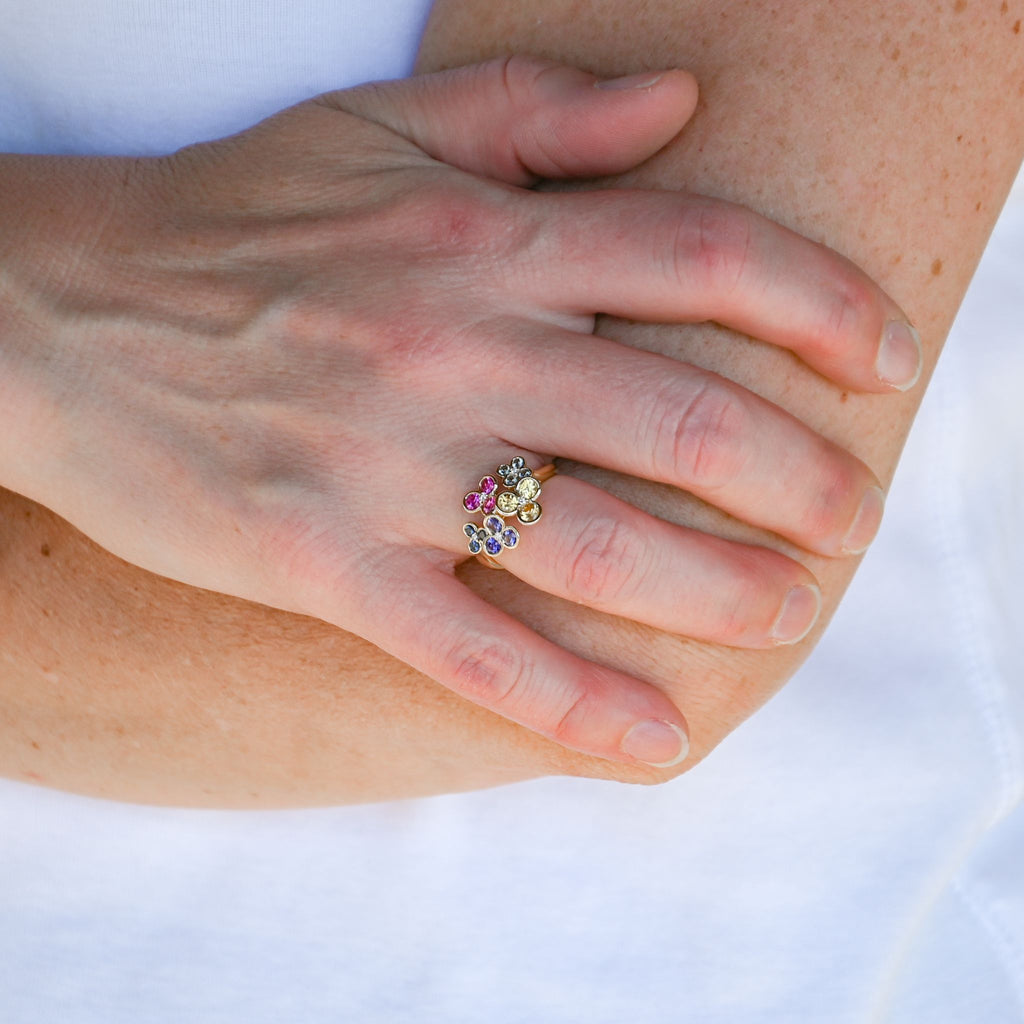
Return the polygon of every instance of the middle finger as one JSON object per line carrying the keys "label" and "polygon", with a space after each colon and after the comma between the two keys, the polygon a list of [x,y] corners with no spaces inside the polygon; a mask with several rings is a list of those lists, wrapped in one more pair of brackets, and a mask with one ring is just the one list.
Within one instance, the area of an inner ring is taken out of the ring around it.
{"label": "middle finger", "polygon": [[529,367],[530,372],[502,382],[501,394],[487,397],[487,422],[492,432],[528,449],[556,452],[559,456],[683,488],[745,522],[773,531],[816,553],[832,556],[860,553],[870,544],[881,521],[884,497],[878,480],[866,465],[780,408],[727,379],[664,355],[647,352],[604,338],[547,327],[540,333],[532,323],[524,338],[503,338],[509,364]]}

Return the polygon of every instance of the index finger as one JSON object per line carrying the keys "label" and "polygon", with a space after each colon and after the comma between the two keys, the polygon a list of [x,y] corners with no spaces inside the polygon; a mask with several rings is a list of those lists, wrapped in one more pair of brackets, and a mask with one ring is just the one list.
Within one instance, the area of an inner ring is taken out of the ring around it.
{"label": "index finger", "polygon": [[895,302],[850,260],[740,205],[698,195],[636,190],[605,190],[571,194],[531,193],[537,225],[517,279],[532,299],[554,312],[592,315],[596,312],[651,322],[696,322],[711,320],[793,352],[816,370],[841,385],[868,392],[906,391],[920,376],[922,361],[919,335]]}

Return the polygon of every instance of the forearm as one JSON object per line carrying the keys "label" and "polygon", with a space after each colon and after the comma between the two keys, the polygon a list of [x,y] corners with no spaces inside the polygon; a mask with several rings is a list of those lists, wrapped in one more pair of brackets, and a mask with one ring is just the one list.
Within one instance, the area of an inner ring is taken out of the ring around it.
{"label": "forearm", "polygon": [[359,638],[318,621],[187,586],[150,574],[107,553],[47,509],[0,489],[0,774],[16,779],[111,799],[196,806],[259,807],[343,804],[456,791],[527,778],[545,771],[544,742],[465,701]]}
{"label": "forearm", "polygon": [[[527,53],[577,62],[603,75],[680,65],[694,71],[703,92],[698,115],[677,141],[620,184],[699,190],[747,204],[850,256],[896,298],[920,328],[926,348],[926,380],[1021,159],[1024,119],[1024,36],[1016,30],[1024,5],[970,5],[960,14],[950,5],[826,4],[772,5],[608,2],[583,5],[538,0],[493,12],[493,4],[438,1],[421,53],[421,71],[507,52]],[[717,648],[592,615],[583,609],[550,609],[538,611],[552,637],[667,688],[691,721],[693,755],[689,766],[784,683],[814,642],[814,635],[797,649],[751,652]],[[602,333],[706,367],[756,390],[864,459],[884,481],[890,480],[924,387],[902,396],[867,396],[843,392],[785,354],[711,326],[665,327],[605,321]],[[627,479],[592,467],[565,466],[667,519],[780,548],[779,539],[738,525],[677,490]],[[822,629],[852,576],[856,562],[803,556],[826,593]],[[499,601],[526,608],[528,603],[514,580],[486,581]]]}
{"label": "forearm", "polygon": [[[658,772],[584,759],[460,700],[358,638],[314,621],[155,578],[103,552],[53,515],[5,494],[3,524],[2,771],[14,777],[121,799],[237,806],[349,802],[477,787],[558,771],[654,780]],[[881,70],[870,61],[877,51],[860,43],[858,62],[840,75],[841,103],[816,78],[836,71],[832,39],[858,35],[846,25],[778,24],[746,7],[747,23],[718,28],[715,14],[652,8],[625,33],[608,9],[591,8],[559,30],[556,5],[545,4],[542,39],[529,35],[536,16],[527,5],[501,12],[516,23],[496,46],[473,23],[477,8],[440,3],[427,43],[427,58],[452,64],[506,48],[571,55],[604,72],[677,63],[694,67],[704,88],[705,108],[691,131],[634,179],[639,183],[694,187],[751,204],[847,253],[878,278],[918,322],[933,360],[994,218],[1018,156],[1021,127],[1012,69],[1019,47],[966,23],[915,41],[914,71],[904,82],[887,49]],[[466,563],[459,575],[481,593],[565,646],[666,688],[689,716],[697,758],[784,682],[806,649],[742,652],[701,644],[591,611],[533,590],[509,575]],[[757,389],[854,451],[887,480],[913,413],[916,398],[845,396],[788,357],[717,329],[646,327],[607,323],[616,337],[711,367]],[[778,546],[778,541],[715,515],[671,488],[568,465],[667,518]],[[967,42],[985,57],[971,62],[974,90],[960,93],[955,109],[933,101],[929,87]],[[852,570],[851,563],[808,559],[834,607]],[[1002,122],[1004,133],[983,148],[964,127],[981,119]],[[932,119],[908,140],[906,123],[916,108]],[[791,95],[789,106],[766,116],[763,97]],[[750,58],[782,53],[785,73]],[[1012,36],[1013,12],[998,30]],[[830,129],[841,113],[843,134]],[[894,38],[917,30],[890,28]]]}

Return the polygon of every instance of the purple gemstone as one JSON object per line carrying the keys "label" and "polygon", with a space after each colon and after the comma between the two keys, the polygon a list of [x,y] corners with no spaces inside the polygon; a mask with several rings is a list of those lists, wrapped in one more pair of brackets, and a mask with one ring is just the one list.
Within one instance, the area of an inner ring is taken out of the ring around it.
{"label": "purple gemstone", "polygon": [[496,497],[492,494],[488,494],[483,500],[481,507],[483,513],[487,514],[493,511],[496,506]]}
{"label": "purple gemstone", "polygon": [[515,547],[518,542],[519,538],[517,531],[512,528],[508,528],[503,531],[502,536],[502,541],[505,547],[510,548]]}
{"label": "purple gemstone", "polygon": [[502,546],[497,537],[488,537],[485,543],[487,553],[493,556],[499,554]]}
{"label": "purple gemstone", "polygon": [[504,521],[495,516],[485,519],[484,526],[493,534],[499,533],[504,528]]}
{"label": "purple gemstone", "polygon": [[464,506],[467,510],[472,512],[477,510],[480,506],[481,502],[481,495],[477,492],[470,492],[464,496]]}

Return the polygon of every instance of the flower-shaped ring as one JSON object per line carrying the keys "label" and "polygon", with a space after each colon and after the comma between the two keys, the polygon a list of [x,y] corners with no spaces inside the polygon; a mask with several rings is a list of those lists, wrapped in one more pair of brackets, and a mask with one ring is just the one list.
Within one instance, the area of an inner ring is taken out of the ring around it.
{"label": "flower-shaped ring", "polygon": [[504,568],[496,559],[505,550],[518,546],[520,539],[519,531],[505,522],[505,517],[514,516],[522,524],[529,525],[539,520],[542,511],[538,498],[541,492],[541,484],[556,472],[552,462],[534,472],[526,466],[523,457],[517,456],[499,467],[496,474],[510,490],[499,491],[499,485],[494,476],[485,476],[480,481],[478,490],[467,493],[462,500],[465,511],[481,513],[484,518],[482,526],[474,523],[464,523],[463,530],[470,552],[492,568]]}

